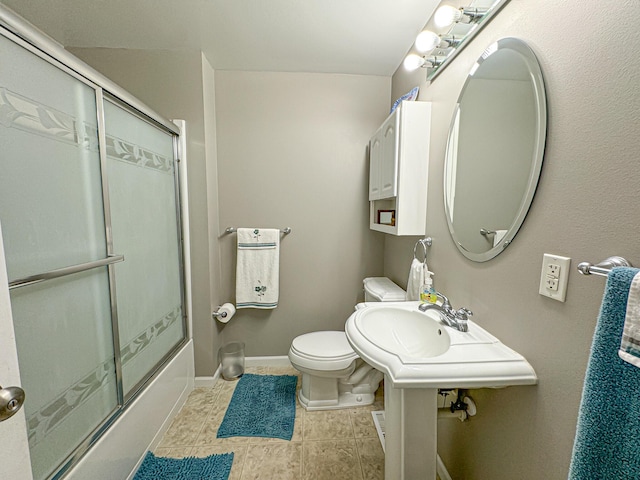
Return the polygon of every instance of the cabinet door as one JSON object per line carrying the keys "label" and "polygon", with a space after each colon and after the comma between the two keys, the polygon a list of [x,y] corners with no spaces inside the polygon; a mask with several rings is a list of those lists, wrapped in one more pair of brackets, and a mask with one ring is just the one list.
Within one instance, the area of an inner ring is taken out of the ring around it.
{"label": "cabinet door", "polygon": [[380,194],[378,198],[384,198],[395,197],[397,193],[398,150],[398,126],[399,118],[397,114],[399,110],[396,110],[395,114],[391,116],[386,120],[381,129],[382,137],[382,157],[380,169],[380,177],[379,182]]}
{"label": "cabinet door", "polygon": [[375,200],[380,198],[380,173],[382,154],[382,137],[379,130],[371,140],[369,148],[370,164],[369,187],[369,200]]}

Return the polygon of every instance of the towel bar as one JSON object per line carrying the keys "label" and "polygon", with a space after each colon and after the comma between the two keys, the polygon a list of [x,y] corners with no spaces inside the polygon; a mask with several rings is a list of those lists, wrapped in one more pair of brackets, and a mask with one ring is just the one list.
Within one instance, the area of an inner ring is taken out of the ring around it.
{"label": "towel bar", "polygon": [[[236,233],[238,229],[237,227],[229,227],[225,229],[225,233],[228,234]],[[290,233],[291,233],[292,229],[290,227],[286,227],[282,229],[280,229],[280,232],[286,235]]]}
{"label": "towel bar", "polygon": [[583,262],[578,265],[577,268],[582,275],[590,275],[607,276],[613,267],[632,267],[632,264],[622,257],[616,256],[612,256],[595,265],[588,262]]}

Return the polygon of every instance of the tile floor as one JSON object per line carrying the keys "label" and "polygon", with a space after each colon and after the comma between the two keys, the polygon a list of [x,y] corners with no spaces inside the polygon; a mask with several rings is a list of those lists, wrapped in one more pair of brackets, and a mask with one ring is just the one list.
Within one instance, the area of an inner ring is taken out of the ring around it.
{"label": "tile floor", "polygon": [[[221,423],[237,382],[230,382],[220,379],[213,388],[195,388],[154,452],[156,455],[179,458],[189,455],[199,457],[234,451],[235,455],[229,480],[256,480],[260,479],[301,480],[384,480],[384,454],[370,412],[384,409],[382,386],[377,393],[376,402],[371,406],[341,410],[308,412],[298,404],[292,441],[248,437],[216,438],[217,430]],[[302,378],[295,369],[288,367],[255,367],[246,369],[246,373],[280,375],[298,375],[298,389]]]}

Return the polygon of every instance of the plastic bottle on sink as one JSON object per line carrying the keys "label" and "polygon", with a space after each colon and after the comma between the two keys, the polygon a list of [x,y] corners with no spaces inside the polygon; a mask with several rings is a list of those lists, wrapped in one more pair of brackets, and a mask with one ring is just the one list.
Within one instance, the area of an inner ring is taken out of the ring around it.
{"label": "plastic bottle on sink", "polygon": [[429,271],[425,271],[425,277],[424,282],[420,290],[420,299],[421,303],[437,303],[437,295],[434,287],[432,278],[433,272]]}

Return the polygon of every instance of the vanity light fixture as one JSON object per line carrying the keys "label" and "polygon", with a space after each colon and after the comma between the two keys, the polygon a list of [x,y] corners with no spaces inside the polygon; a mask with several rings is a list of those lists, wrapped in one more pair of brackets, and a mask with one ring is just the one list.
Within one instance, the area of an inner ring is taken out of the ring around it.
{"label": "vanity light fixture", "polygon": [[446,34],[444,35],[440,35],[441,40],[440,44],[440,48],[457,47],[461,43],[465,36],[458,35]]}
{"label": "vanity light fixture", "polygon": [[428,30],[423,30],[417,37],[415,43],[416,50],[423,53],[432,51],[435,49],[446,49],[457,46],[462,41],[463,37],[454,35],[439,35],[432,31]]}
{"label": "vanity light fixture", "polygon": [[469,23],[479,21],[483,16],[487,14],[489,10],[488,8],[474,7],[466,7],[456,8],[450,5],[441,5],[436,11],[433,18],[435,26],[439,28],[445,28],[450,27],[455,23]]}
{"label": "vanity light fixture", "polygon": [[482,27],[487,22],[506,4],[509,0],[471,0],[470,5],[461,7],[450,5],[457,0],[442,0],[446,3],[440,5],[427,23],[424,30],[419,33],[415,41],[413,52],[409,53],[403,63],[405,69],[411,71],[421,68],[427,68],[427,80],[433,80],[439,71],[445,67]]}
{"label": "vanity light fixture", "polygon": [[409,54],[405,59],[403,65],[406,70],[411,71],[417,70],[419,68],[433,68],[439,66],[444,61],[446,57],[442,56],[431,55],[427,56],[422,56],[415,54]]}

